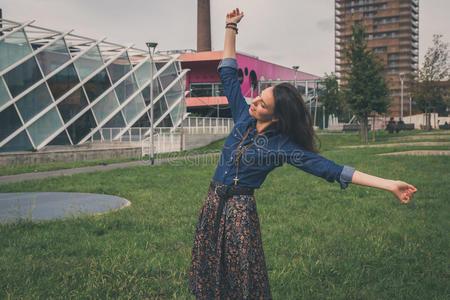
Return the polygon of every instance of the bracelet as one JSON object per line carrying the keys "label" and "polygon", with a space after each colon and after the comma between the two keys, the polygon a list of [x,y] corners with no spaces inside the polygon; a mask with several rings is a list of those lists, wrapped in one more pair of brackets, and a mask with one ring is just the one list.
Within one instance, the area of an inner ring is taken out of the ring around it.
{"label": "bracelet", "polygon": [[238,28],[231,25],[229,25],[227,24],[225,28],[229,28],[234,30],[237,35],[238,33]]}
{"label": "bracelet", "polygon": [[226,25],[232,25],[237,26],[237,23],[229,22],[231,23],[226,23]]}

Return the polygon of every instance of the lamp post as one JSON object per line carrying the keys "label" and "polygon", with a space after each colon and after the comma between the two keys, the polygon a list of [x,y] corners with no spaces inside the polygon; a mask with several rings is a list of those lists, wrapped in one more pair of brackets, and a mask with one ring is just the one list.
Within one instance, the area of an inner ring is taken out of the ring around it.
{"label": "lamp post", "polygon": [[150,62],[150,106],[151,104],[150,111],[150,138],[151,144],[150,159],[152,166],[154,163],[154,138],[153,131],[154,119],[153,121],[154,116],[153,95],[153,60],[152,53],[153,55],[156,47],[157,47],[158,43],[154,42],[147,42],[146,44],[148,48],[149,52]]}
{"label": "lamp post", "polygon": [[215,92],[217,100],[217,118],[219,118],[219,98],[220,92],[219,90],[215,90]]}
{"label": "lamp post", "polygon": [[297,89],[297,72],[299,68],[299,66],[294,66],[291,68],[293,68],[295,72],[294,83],[295,88]]}
{"label": "lamp post", "polygon": [[409,121],[410,124],[411,122],[412,108],[412,100],[410,95],[409,100],[409,118],[410,116]]}
{"label": "lamp post", "polygon": [[401,106],[400,119],[403,120],[403,89],[404,77],[404,73],[400,73],[399,76],[401,83]]}

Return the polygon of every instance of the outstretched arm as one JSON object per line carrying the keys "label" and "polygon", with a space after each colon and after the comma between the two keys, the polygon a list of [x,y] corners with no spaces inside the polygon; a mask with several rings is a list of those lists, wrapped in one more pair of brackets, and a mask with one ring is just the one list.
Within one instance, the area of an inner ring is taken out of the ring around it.
{"label": "outstretched arm", "polygon": [[351,182],[355,184],[371,187],[387,190],[393,193],[398,199],[404,203],[409,203],[412,197],[417,190],[414,186],[402,181],[389,180],[374,176],[355,170]]}
{"label": "outstretched arm", "polygon": [[325,179],[330,182],[338,181],[341,185],[341,189],[346,189],[349,183],[350,183],[387,190],[393,193],[398,199],[404,203],[409,203],[412,197],[417,190],[415,187],[402,181],[391,180],[385,179],[360,172],[349,166],[341,166],[322,156],[308,151],[292,143],[284,145],[283,154],[286,154],[286,162],[306,172]]}

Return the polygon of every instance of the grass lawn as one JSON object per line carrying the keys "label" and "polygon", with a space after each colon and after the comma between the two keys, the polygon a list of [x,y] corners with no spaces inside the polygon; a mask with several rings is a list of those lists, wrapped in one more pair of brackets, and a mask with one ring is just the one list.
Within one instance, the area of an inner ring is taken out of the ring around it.
{"label": "grass lawn", "polygon": [[[331,184],[287,165],[272,171],[256,195],[267,265],[274,299],[447,299],[450,294],[450,279],[449,247],[450,237],[449,156],[376,156],[377,153],[422,149],[444,149],[449,147],[409,147],[341,149],[337,146],[360,144],[358,135],[322,136],[322,155],[340,164],[353,166],[361,171],[382,177],[405,180],[420,189],[409,205],[403,205],[388,192],[351,185],[345,190],[340,190],[338,183]],[[117,298],[124,299],[192,299],[187,292],[191,245],[199,210],[204,199],[218,159],[209,158],[198,161],[180,161],[148,167],[134,167],[0,185],[0,192],[58,191],[86,192],[117,195],[132,201],[130,207],[108,214],[82,217],[60,221],[28,222],[0,225],[0,299],[72,298],[91,299]]]}

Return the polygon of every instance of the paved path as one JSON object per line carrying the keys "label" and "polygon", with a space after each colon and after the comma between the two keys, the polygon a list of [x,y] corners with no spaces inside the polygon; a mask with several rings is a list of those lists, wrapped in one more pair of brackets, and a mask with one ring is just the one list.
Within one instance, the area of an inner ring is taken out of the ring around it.
{"label": "paved path", "polygon": [[407,146],[443,146],[450,145],[450,142],[412,142],[410,143],[400,143],[380,144],[364,145],[346,146],[342,146],[339,148],[371,148],[386,147]]}
{"label": "paved path", "polygon": [[[40,172],[19,174],[15,175],[4,176],[0,176],[0,183],[9,183],[23,181],[25,180],[38,179],[54,176],[68,175],[91,172],[96,171],[104,171],[119,168],[129,167],[136,166],[150,166],[149,161],[131,161],[133,162],[116,163],[104,165],[100,165],[77,168],[67,169],[63,169],[51,171]],[[206,157],[219,156],[221,153],[209,153],[205,154],[200,154],[187,156],[163,158],[155,160],[155,164],[159,164],[171,161],[180,160],[184,160],[188,159],[191,160],[198,159]]]}
{"label": "paved path", "polygon": [[439,130],[439,131],[423,132],[418,134],[421,135],[428,135],[443,134],[450,135],[450,131],[448,130]]}
{"label": "paved path", "polygon": [[389,138],[389,141],[406,140],[424,140],[443,139],[450,139],[450,135],[429,135],[425,136],[411,136],[395,137]]}
{"label": "paved path", "polygon": [[449,156],[450,154],[450,150],[414,150],[410,151],[394,152],[378,154],[376,155],[380,156],[384,156],[389,155],[387,156],[394,155],[405,155],[424,156],[428,156],[433,155],[433,156],[437,155],[441,156],[442,155]]}

